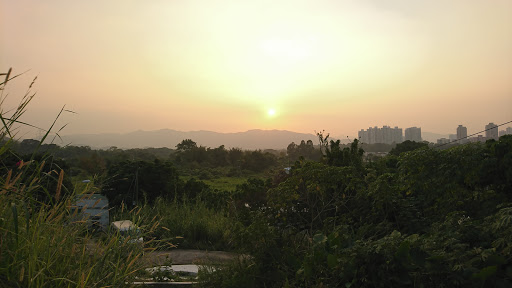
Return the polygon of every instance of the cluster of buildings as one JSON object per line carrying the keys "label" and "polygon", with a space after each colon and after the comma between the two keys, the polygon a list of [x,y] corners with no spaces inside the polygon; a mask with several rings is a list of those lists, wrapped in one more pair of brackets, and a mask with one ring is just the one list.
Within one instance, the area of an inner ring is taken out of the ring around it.
{"label": "cluster of buildings", "polygon": [[[422,141],[421,127],[411,127],[405,129],[404,134],[402,128],[397,127],[383,126],[380,128],[376,126],[374,127],[370,127],[366,130],[362,129],[358,132],[358,137],[360,142],[366,144],[372,144],[381,143],[386,144],[401,143],[408,140],[418,142]],[[504,135],[512,135],[512,127],[507,127],[506,129],[498,131],[499,126],[491,122],[485,126],[485,135],[477,135],[472,137],[468,137],[468,128],[460,124],[456,129],[456,134],[450,134],[448,138],[443,138],[437,139],[437,144],[447,144],[453,142],[463,143],[474,142],[485,142],[486,140],[493,139],[498,140],[498,138]]]}
{"label": "cluster of buildings", "polygon": [[498,131],[498,125],[491,122],[485,126],[485,135],[477,135],[473,137],[468,137],[467,127],[463,126],[464,125],[459,125],[456,130],[456,134],[450,134],[448,139],[446,138],[441,138],[437,140],[437,144],[447,144],[456,141],[460,143],[477,142],[485,142],[486,140],[493,139],[497,140],[500,136],[512,134],[512,127],[508,127],[504,130]]}
{"label": "cluster of buildings", "polygon": [[512,135],[512,127],[508,127],[504,130],[500,130],[499,133],[499,137],[506,135]]}
{"label": "cluster of buildings", "polygon": [[407,140],[413,141],[420,142],[422,141],[421,134],[421,128],[415,127],[406,128],[404,135],[402,132],[402,128],[386,126],[379,128],[377,126],[373,127],[369,127],[367,130],[361,129],[358,133],[358,137],[361,142],[367,144],[383,143],[385,144],[400,143]]}
{"label": "cluster of buildings", "polygon": [[449,138],[441,138],[437,140],[437,144],[446,144],[457,141],[460,143],[464,143],[468,142],[467,133],[467,127],[466,127],[462,125],[458,125],[456,129],[456,134],[451,134],[450,133]]}

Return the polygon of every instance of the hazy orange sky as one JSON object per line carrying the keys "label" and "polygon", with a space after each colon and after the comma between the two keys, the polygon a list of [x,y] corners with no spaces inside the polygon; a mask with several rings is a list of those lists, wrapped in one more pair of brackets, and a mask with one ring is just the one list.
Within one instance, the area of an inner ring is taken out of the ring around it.
{"label": "hazy orange sky", "polygon": [[31,70],[8,87],[9,96],[12,101],[38,76],[34,91],[37,95],[23,120],[47,129],[62,105],[78,114],[65,114],[59,121],[59,125],[70,123],[61,134],[120,132],[169,128],[183,131],[206,130],[221,132],[237,132],[252,129],[280,129],[310,133],[324,129],[334,135],[356,135],[361,128],[386,125],[403,127],[418,126],[423,130],[445,134],[454,133],[458,124],[467,125],[469,133],[480,132],[489,121],[498,124],[512,120],[512,0],[459,0],[417,1],[411,0],[291,1],[164,0],[54,1],[0,0],[0,73],[12,67],[16,73]]}

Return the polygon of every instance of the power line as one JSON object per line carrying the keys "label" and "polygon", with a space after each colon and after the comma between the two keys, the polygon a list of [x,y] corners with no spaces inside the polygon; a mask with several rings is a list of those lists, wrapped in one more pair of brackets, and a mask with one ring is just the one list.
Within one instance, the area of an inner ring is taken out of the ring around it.
{"label": "power line", "polygon": [[468,138],[474,136],[492,129],[496,129],[501,126],[511,123],[512,123],[512,119],[511,121],[506,122],[492,127],[478,132],[472,134],[462,138],[442,144],[438,145],[439,146],[434,146],[434,148],[437,148],[454,143]]}

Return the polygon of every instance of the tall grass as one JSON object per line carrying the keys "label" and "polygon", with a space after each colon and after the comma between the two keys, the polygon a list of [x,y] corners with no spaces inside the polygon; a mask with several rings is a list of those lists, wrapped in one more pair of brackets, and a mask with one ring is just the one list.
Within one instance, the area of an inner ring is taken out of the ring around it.
{"label": "tall grass", "polygon": [[[87,229],[87,224],[85,220],[74,221],[76,215],[72,215],[70,208],[76,195],[89,192],[88,190],[74,191],[71,195],[62,193],[62,184],[65,171],[42,172],[45,160],[38,162],[34,160],[25,163],[20,161],[16,167],[3,167],[6,174],[0,175],[0,287],[119,287],[128,286],[133,280],[139,269],[137,260],[142,256],[142,252],[131,249],[129,244],[115,236],[107,236],[96,240]],[[0,84],[0,118],[1,122],[0,135],[0,160],[11,153],[9,146],[14,140],[16,127],[20,125],[31,125],[20,121],[34,95],[30,91],[32,84],[18,106],[11,109],[3,107],[6,96],[4,94],[7,83],[19,75],[11,76],[11,69],[6,73],[1,73],[6,78]],[[48,194],[50,201],[42,201],[34,196],[32,192],[42,188]],[[56,180],[57,188],[53,191],[47,190],[43,178]],[[57,120],[57,118],[42,138],[41,143],[48,137]]]}
{"label": "tall grass", "polygon": [[[152,226],[154,221],[158,221],[159,225],[152,230],[151,237],[159,239],[164,243],[170,243],[166,248],[181,248],[215,250],[233,250],[232,235],[233,228],[236,224],[235,220],[227,215],[226,211],[209,208],[202,200],[180,203],[169,201],[159,198],[151,206],[147,205],[135,209],[136,213],[131,213],[132,217],[132,221],[136,221],[147,226]],[[130,219],[129,210],[124,212],[118,211],[114,214],[116,219]]]}
{"label": "tall grass", "polygon": [[123,286],[131,280],[138,269],[134,262],[142,255],[127,253],[123,250],[123,243],[114,237],[108,238],[102,241],[92,239],[91,234],[87,233],[85,221],[74,223],[69,222],[68,211],[69,199],[51,206],[44,206],[30,210],[25,203],[2,194],[2,203],[10,203],[10,205],[2,205],[0,216],[2,220],[0,234],[1,242],[0,259],[0,282],[1,286],[36,287],[78,287]]}

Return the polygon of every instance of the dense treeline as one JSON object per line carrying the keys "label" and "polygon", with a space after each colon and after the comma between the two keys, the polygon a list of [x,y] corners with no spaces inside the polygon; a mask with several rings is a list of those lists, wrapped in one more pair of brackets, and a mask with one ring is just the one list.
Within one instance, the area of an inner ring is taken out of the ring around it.
{"label": "dense treeline", "polygon": [[237,175],[263,172],[267,169],[277,164],[280,157],[284,157],[284,154],[274,150],[261,150],[249,151],[236,148],[226,149],[224,145],[214,148],[199,146],[193,141],[189,139],[184,140],[175,147],[178,149],[159,148],[129,149],[125,150],[114,147],[96,150],[86,146],[67,146],[63,147],[53,144],[40,144],[38,140],[26,139],[19,142],[13,141],[9,147],[18,155],[30,155],[35,151],[41,154],[50,154],[54,157],[64,159],[69,165],[69,173],[74,176],[80,175],[84,176],[99,175],[117,163],[128,160],[135,161],[151,161],[155,159],[163,161],[170,161],[185,174],[189,174],[205,168],[215,168],[224,167],[231,168],[230,172]]}
{"label": "dense treeline", "polygon": [[206,167],[210,168],[225,167],[232,167],[231,174],[239,174],[243,170],[253,172],[261,172],[277,164],[278,158],[278,154],[275,150],[271,152],[258,150],[252,151],[245,151],[239,148],[226,149],[224,145],[214,148],[209,148],[202,146],[197,146],[196,142],[189,139],[185,139],[176,146],[176,152],[173,159],[177,166],[188,168],[195,168]]}
{"label": "dense treeline", "polygon": [[127,160],[138,161],[144,161],[156,159],[165,160],[169,160],[174,150],[167,148],[156,148],[134,149],[123,150],[113,146],[107,149],[93,149],[87,146],[74,146],[70,145],[62,147],[55,144],[40,144],[39,140],[25,139],[21,141],[12,141],[9,148],[16,154],[22,156],[27,155],[31,155],[35,152],[41,155],[47,155],[64,160],[70,169],[66,169],[66,173],[75,176],[90,177],[94,175],[100,175],[105,172],[107,168],[116,163]]}
{"label": "dense treeline", "polygon": [[[205,170],[219,168],[228,168],[222,173],[231,176],[249,175],[253,173],[258,173],[279,165],[289,165],[300,159],[319,161],[322,156],[318,145],[314,145],[311,140],[306,142],[302,140],[300,144],[290,143],[286,150],[279,151],[273,150],[259,150],[249,151],[238,148],[226,149],[224,145],[214,148],[199,146],[191,139],[185,139],[173,149],[164,147],[160,148],[152,148],[120,149],[114,146],[107,149],[93,149],[87,146],[75,146],[69,145],[61,147],[55,144],[41,144],[38,140],[28,139],[20,141],[12,141],[10,147],[18,156],[31,155],[35,150],[41,155],[49,154],[56,158],[66,160],[68,167],[65,173],[75,176],[89,177],[93,175],[101,175],[111,166],[122,161],[152,161],[156,159],[163,161],[171,161],[183,174],[192,175],[201,173]],[[381,144],[361,144],[365,152],[383,152],[396,151],[395,145]],[[413,145],[401,145],[406,150],[415,145],[423,146],[427,144],[405,141]],[[350,144],[340,144],[340,148],[347,148]]]}

